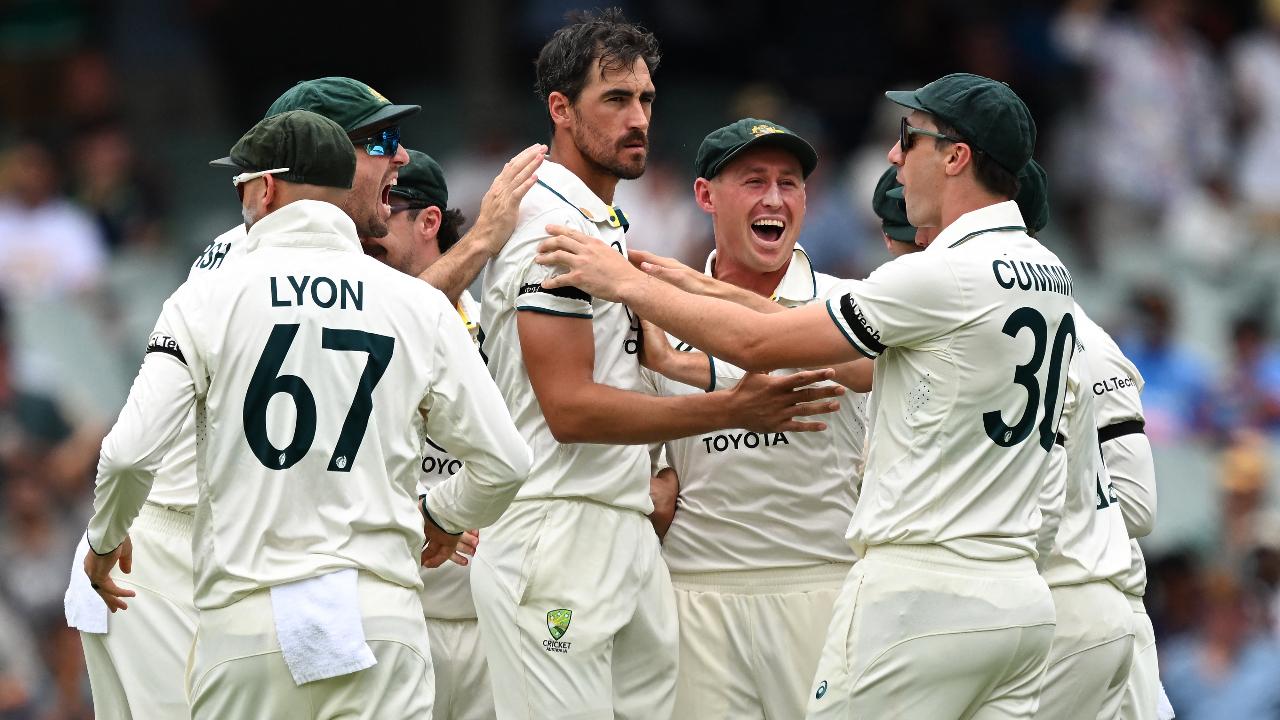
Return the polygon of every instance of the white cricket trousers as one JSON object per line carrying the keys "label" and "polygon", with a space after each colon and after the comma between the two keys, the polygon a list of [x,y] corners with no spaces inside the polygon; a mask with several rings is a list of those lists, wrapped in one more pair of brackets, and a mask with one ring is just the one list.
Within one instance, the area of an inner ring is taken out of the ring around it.
{"label": "white cricket trousers", "polygon": [[233,718],[269,718],[273,720],[382,719],[431,720],[434,684],[427,631],[417,590],[396,585],[367,572],[360,572],[357,583],[361,615],[367,642],[378,664],[352,674],[296,685],[279,649],[269,589],[259,590],[226,607],[200,611],[190,681],[192,720],[225,720]]}
{"label": "white cricket trousers", "polygon": [[1159,699],[1163,693],[1159,673],[1154,630],[1141,596],[1125,594],[1133,613],[1134,642],[1133,657],[1124,691],[1124,697],[1119,715],[1120,720],[1156,720]]}
{"label": "white cricket trousers", "polygon": [[1054,612],[1049,590],[1030,557],[1001,561],[973,560],[936,545],[880,545],[871,547],[851,571],[838,597],[817,672],[809,690],[807,717],[812,719],[977,720],[1024,720],[1032,717],[1053,636]]}
{"label": "white cricket trousers", "polygon": [[680,628],[679,674],[674,720],[758,720],[802,717],[836,599],[852,564],[832,564],[798,568],[697,573],[672,573]]}
{"label": "white cricket trousers", "polygon": [[442,619],[427,617],[426,622],[429,634],[435,682],[435,697],[433,720],[491,720],[495,717],[494,703],[488,668],[476,619]]}
{"label": "white cricket trousers", "polygon": [[111,576],[119,586],[136,591],[136,596],[125,600],[129,609],[110,614],[107,634],[80,633],[97,717],[101,720],[189,720],[190,714],[185,682],[187,666],[196,631],[197,612],[193,604],[192,515],[148,503],[144,505],[130,531],[133,553],[133,572],[124,575],[117,567]]}
{"label": "white cricket trousers", "polygon": [[675,693],[678,646],[678,624],[670,578],[651,524],[643,514],[586,500],[549,499],[514,502],[495,525],[485,530],[471,570],[472,589],[493,687],[497,717],[501,720],[667,720],[671,716]]}
{"label": "white cricket trousers", "polygon": [[1101,718],[1111,720],[1119,713],[1133,657],[1133,611],[1124,594],[1107,580],[1050,588],[1058,620],[1036,720],[1072,720]]}

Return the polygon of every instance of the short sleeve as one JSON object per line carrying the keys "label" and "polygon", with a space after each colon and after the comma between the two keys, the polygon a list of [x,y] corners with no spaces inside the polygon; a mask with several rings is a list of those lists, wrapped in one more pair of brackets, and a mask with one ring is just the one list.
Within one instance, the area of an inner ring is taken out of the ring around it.
{"label": "short sleeve", "polygon": [[946,261],[924,252],[899,258],[882,266],[864,280],[839,282],[827,293],[826,304],[830,317],[853,347],[867,357],[876,358],[888,347],[909,347],[941,336],[953,329],[962,301],[956,279]]}
{"label": "short sleeve", "polygon": [[589,319],[593,317],[592,297],[577,287],[543,288],[543,282],[564,272],[564,267],[539,265],[533,261],[539,244],[548,237],[544,229],[545,225],[553,223],[568,226],[594,236],[594,229],[579,215],[575,216],[565,211],[543,213],[518,231],[520,246],[514,250],[520,255],[513,258],[520,268],[515,287],[515,309],[519,311],[530,311],[563,316]]}

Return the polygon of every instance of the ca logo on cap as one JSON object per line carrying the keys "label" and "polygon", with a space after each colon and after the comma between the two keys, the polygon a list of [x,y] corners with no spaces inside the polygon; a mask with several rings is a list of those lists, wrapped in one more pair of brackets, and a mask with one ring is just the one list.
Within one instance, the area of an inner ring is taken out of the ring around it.
{"label": "ca logo on cap", "polygon": [[386,104],[390,104],[390,102],[387,98],[377,91],[370,86],[366,86],[366,88],[369,92],[375,99],[381,103]]}
{"label": "ca logo on cap", "polygon": [[783,133],[784,131],[776,127],[769,125],[759,124],[761,125],[756,125],[751,128],[751,133],[756,136],[760,136],[768,134],[779,133]]}

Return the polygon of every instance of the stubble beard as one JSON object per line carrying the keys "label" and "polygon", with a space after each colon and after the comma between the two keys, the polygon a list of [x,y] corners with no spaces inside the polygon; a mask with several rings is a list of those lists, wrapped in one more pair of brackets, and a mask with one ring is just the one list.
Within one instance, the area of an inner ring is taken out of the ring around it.
{"label": "stubble beard", "polygon": [[645,136],[645,153],[637,163],[627,164],[620,159],[619,144],[635,138],[634,134],[623,138],[618,144],[612,144],[606,139],[588,129],[575,130],[574,141],[580,154],[594,167],[620,179],[633,180],[642,176],[646,168],[648,144],[647,136]]}

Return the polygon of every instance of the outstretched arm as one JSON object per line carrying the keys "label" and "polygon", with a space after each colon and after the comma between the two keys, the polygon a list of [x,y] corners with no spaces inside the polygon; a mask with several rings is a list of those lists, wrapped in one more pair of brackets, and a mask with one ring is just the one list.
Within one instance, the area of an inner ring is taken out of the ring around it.
{"label": "outstretched arm", "polygon": [[456,304],[461,293],[474,281],[487,261],[496,255],[511,237],[516,224],[520,202],[537,180],[535,172],[544,159],[547,147],[539,144],[530,146],[508,162],[493,182],[483,198],[479,215],[470,231],[434,263],[420,274],[420,278],[443,292],[451,303]]}

